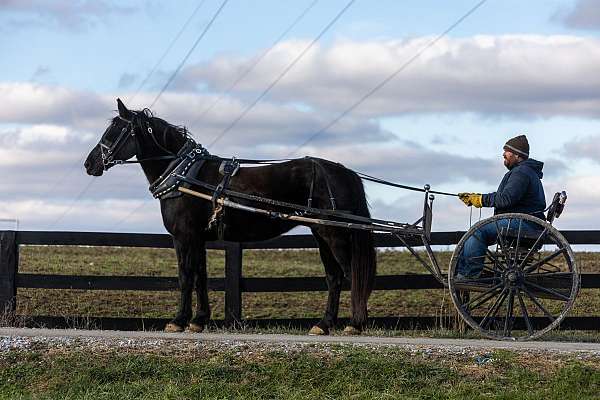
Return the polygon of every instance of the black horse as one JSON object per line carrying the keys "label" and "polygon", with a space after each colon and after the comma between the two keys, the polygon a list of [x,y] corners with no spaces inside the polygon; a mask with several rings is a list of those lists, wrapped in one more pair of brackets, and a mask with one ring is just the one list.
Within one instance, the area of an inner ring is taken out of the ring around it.
{"label": "black horse", "polygon": [[[181,295],[177,314],[164,330],[174,332],[183,331],[186,327],[193,332],[201,332],[211,318],[208,298],[205,242],[220,239],[237,242],[265,240],[285,233],[300,223],[228,208],[222,216],[220,236],[215,228],[209,228],[209,221],[215,212],[212,202],[177,192],[160,200],[164,228],[172,235],[178,260],[178,270]],[[361,179],[352,171],[339,164],[325,160],[307,157],[269,165],[239,169],[229,183],[229,189],[270,199],[305,205],[310,197],[313,208],[331,208],[334,203],[338,209],[360,216],[370,217]],[[98,143],[91,151],[84,164],[88,175],[99,176],[114,165],[120,164],[136,156],[150,184],[160,181],[171,165],[184,157],[185,149],[196,144],[184,128],[172,125],[161,119],[153,116],[149,110],[129,111],[121,101],[117,99],[119,115],[113,119]],[[376,274],[376,258],[372,232],[316,225],[309,226],[318,244],[329,290],[325,314],[321,321],[310,330],[310,334],[327,334],[335,326],[339,308],[339,298],[344,280],[351,280],[351,296],[352,318],[345,332],[358,334],[367,324],[367,304]],[[220,171],[221,159],[207,155],[193,178],[216,186],[224,179]],[[192,316],[192,290],[197,294],[197,312]]]}

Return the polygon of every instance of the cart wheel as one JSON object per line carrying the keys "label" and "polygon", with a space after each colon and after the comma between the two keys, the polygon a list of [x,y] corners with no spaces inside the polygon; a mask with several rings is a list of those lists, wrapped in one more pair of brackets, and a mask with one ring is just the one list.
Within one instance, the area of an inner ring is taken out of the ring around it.
{"label": "cart wheel", "polygon": [[[448,275],[448,284],[452,300],[459,314],[473,328],[490,338],[504,340],[529,340],[537,338],[559,325],[572,307],[580,286],[579,270],[570,245],[558,230],[545,221],[527,214],[513,213],[497,215],[479,222],[472,226],[460,240],[451,259]],[[472,255],[468,259],[462,255],[466,247],[471,248],[478,242],[483,244],[478,247],[486,252],[482,255]],[[470,268],[459,267],[459,259],[462,265],[470,263]]]}

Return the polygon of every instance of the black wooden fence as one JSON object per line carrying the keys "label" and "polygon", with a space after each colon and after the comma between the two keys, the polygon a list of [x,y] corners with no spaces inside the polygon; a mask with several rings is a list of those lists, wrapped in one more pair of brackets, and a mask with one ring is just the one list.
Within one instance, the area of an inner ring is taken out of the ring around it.
{"label": "black wooden fence", "polygon": [[[83,276],[18,273],[19,245],[73,245],[172,248],[173,244],[169,235],[161,234],[101,233],[83,232],[0,231],[0,308],[15,311],[17,288],[111,290],[169,291],[179,289],[176,277]],[[218,325],[232,325],[240,322],[252,326],[266,326],[270,325],[304,327],[314,324],[318,320],[308,319],[242,320],[242,292],[301,292],[326,290],[325,279],[318,277],[274,278],[243,278],[243,249],[283,249],[316,248],[316,243],[311,235],[286,235],[268,241],[244,243],[230,242],[209,242],[207,248],[225,250],[225,277],[209,279],[209,290],[225,292],[225,320],[214,322]],[[431,276],[424,274],[407,274],[403,275],[377,276],[374,290],[441,289],[442,285]],[[120,318],[86,318],[85,323],[103,329],[162,329],[167,321],[162,319]],[[439,324],[440,316],[419,316],[397,317],[392,316],[384,318],[373,318],[374,324],[382,327],[405,328],[432,328]],[[35,326],[62,327],[82,324],[78,317],[48,317],[24,318],[26,325]],[[564,329],[600,330],[600,316],[567,317],[560,326]],[[562,231],[571,244],[593,245],[600,244],[600,231]],[[455,245],[465,232],[453,232],[433,232],[431,239],[432,245]],[[397,239],[389,235],[376,235],[376,246],[381,247],[403,247]],[[582,288],[600,288],[600,274],[582,274]]]}

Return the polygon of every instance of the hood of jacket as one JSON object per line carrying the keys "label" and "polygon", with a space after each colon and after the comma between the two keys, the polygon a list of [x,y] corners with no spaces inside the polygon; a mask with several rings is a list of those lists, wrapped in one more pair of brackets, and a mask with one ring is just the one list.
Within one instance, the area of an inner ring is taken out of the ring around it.
{"label": "hood of jacket", "polygon": [[542,170],[544,165],[544,163],[536,160],[534,159],[529,158],[529,159],[523,161],[514,166],[513,169],[518,168],[528,168],[534,171],[539,178],[539,179],[543,179],[543,174]]}

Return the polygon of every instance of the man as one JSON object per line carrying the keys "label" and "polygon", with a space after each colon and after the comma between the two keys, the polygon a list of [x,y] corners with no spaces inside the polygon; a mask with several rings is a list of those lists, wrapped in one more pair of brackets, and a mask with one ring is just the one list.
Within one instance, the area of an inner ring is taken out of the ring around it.
{"label": "man", "polygon": [[[503,148],[504,164],[508,170],[501,182],[496,192],[486,194],[474,193],[459,193],[459,197],[467,206],[482,207],[494,207],[494,214],[515,213],[523,213],[532,215],[545,220],[544,212],[546,205],[544,191],[541,183],[543,163],[529,158],[529,144],[525,135],[521,135],[508,140]],[[509,226],[511,221],[507,219],[500,219],[497,224],[488,224],[483,226],[471,237],[465,243],[457,268],[457,279],[472,278],[478,276],[483,268],[483,257],[488,246],[497,242],[498,229]],[[521,231],[532,231],[536,230],[535,226],[523,221]],[[516,221],[512,220],[515,229],[517,230]]]}

